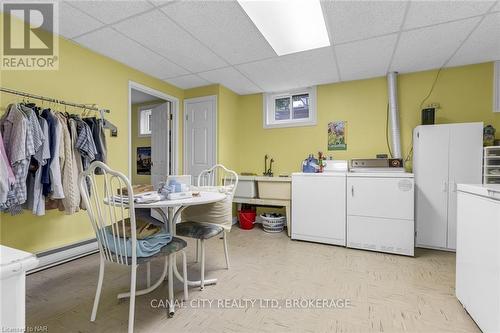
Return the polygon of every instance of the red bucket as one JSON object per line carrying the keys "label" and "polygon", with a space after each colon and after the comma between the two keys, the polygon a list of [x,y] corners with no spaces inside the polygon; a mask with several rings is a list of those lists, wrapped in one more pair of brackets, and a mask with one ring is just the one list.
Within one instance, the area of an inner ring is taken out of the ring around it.
{"label": "red bucket", "polygon": [[238,212],[239,218],[239,224],[241,229],[249,230],[253,228],[256,217],[256,211],[250,210],[242,210]]}

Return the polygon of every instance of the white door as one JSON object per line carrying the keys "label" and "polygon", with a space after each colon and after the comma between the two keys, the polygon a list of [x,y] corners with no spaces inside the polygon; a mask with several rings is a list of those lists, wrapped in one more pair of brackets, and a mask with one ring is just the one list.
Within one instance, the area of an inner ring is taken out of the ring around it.
{"label": "white door", "polygon": [[346,196],[345,192],[346,184],[346,179],[345,175],[332,176],[326,175],[303,175],[297,176],[293,175],[292,180],[292,239],[297,239],[324,243],[345,246],[346,206]]}
{"label": "white door", "polygon": [[184,128],[185,132],[184,136],[185,140],[184,145],[184,173],[192,175],[193,182],[196,183],[198,175],[204,170],[213,166],[216,161],[216,99],[214,95],[205,97],[185,100],[184,105],[184,118],[185,124]]}
{"label": "white door", "polygon": [[450,134],[449,127],[429,125],[427,126],[418,126],[414,132],[414,147],[413,168],[415,176],[416,204],[416,216],[417,246],[446,248],[447,244],[448,193],[448,187],[449,139]]}
{"label": "white door", "polygon": [[448,204],[447,249],[456,249],[457,204],[457,183],[472,184],[478,184],[482,183],[483,128],[483,123],[455,124],[450,126],[449,174],[449,195]]}
{"label": "white door", "polygon": [[152,185],[157,186],[161,181],[165,181],[167,176],[169,175],[169,127],[170,107],[170,103],[169,102],[158,105],[152,109],[151,120],[151,157],[152,161],[151,172],[151,177]]}

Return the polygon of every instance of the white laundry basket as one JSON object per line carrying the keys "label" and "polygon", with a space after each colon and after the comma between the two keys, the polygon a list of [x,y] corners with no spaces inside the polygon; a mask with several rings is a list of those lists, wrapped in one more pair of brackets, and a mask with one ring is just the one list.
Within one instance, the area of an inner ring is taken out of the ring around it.
{"label": "white laundry basket", "polygon": [[262,225],[265,232],[274,233],[278,233],[283,231],[286,220],[286,217],[280,214],[270,214],[266,213],[261,215],[262,221]]}

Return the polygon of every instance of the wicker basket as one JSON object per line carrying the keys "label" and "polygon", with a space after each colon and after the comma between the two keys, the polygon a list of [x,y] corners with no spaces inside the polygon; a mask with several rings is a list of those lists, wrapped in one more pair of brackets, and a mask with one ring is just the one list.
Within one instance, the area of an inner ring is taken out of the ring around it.
{"label": "wicker basket", "polygon": [[263,228],[265,232],[274,233],[278,233],[283,231],[286,220],[285,216],[284,216],[280,214],[263,214],[261,215]]}

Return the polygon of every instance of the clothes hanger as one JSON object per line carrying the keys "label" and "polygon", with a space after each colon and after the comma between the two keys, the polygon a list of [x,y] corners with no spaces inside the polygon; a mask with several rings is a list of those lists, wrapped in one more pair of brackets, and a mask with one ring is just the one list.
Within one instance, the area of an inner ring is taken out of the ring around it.
{"label": "clothes hanger", "polygon": [[112,138],[113,137],[117,137],[118,135],[118,128],[112,123],[104,117],[104,113],[108,111],[108,110],[103,109],[99,109],[100,116],[103,124],[103,128],[108,129],[110,129]]}

